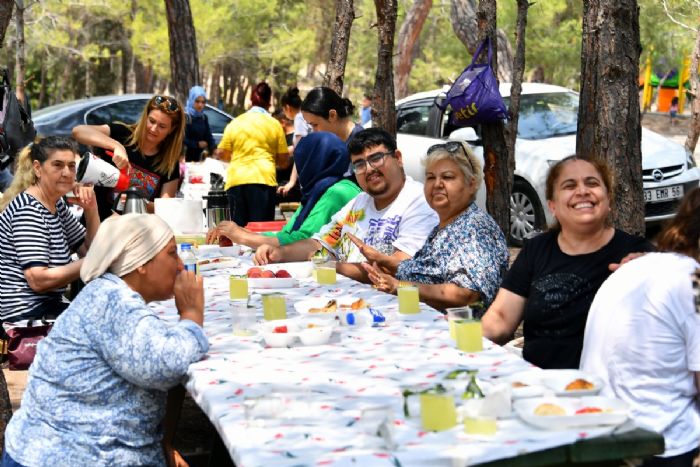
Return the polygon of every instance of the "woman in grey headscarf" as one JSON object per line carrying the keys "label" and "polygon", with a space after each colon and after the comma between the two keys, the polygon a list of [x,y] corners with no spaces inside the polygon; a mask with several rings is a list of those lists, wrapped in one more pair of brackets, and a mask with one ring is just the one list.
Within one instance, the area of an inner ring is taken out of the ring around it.
{"label": "woman in grey headscarf", "polygon": [[[14,461],[25,466],[52,465],[165,465],[164,447],[171,464],[174,454],[170,446],[162,446],[161,423],[165,413],[167,391],[179,383],[191,363],[200,360],[209,348],[202,328],[204,300],[202,280],[183,268],[172,231],[159,217],[147,214],[130,214],[107,219],[102,224],[81,267],[81,278],[88,284],[56,322],[51,332],[38,346],[36,357],[31,367],[20,410],[15,414],[7,428],[2,466]],[[146,304],[151,301],[170,299],[174,295],[180,319],[176,325],[167,324],[160,320]]]}

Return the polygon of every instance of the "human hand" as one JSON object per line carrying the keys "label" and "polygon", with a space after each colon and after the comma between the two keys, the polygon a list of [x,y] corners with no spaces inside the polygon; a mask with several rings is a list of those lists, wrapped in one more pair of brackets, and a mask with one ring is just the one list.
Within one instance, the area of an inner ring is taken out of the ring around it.
{"label": "human hand", "polygon": [[176,277],[174,289],[175,304],[181,319],[188,319],[202,326],[203,324],[204,298],[203,282],[202,278],[191,271],[181,270]]}
{"label": "human hand", "polygon": [[287,195],[292,188],[293,188],[295,184],[291,182],[289,182],[284,185],[277,188],[277,193],[282,195],[283,196],[287,196]]}
{"label": "human hand", "polygon": [[128,167],[129,163],[128,156],[125,149],[123,145],[118,144],[114,147],[113,152],[112,159],[114,163],[120,170],[126,167]]}
{"label": "human hand", "polygon": [[198,144],[198,147],[203,149],[208,147],[208,142],[206,141],[200,141],[196,144]]}
{"label": "human hand", "polygon": [[368,274],[368,277],[372,283],[374,288],[381,291],[392,294],[395,294],[399,284],[398,280],[390,275],[382,272],[376,262],[372,265],[365,263],[361,263],[362,266]]}
{"label": "human hand", "polygon": [[90,184],[84,184],[76,183],[72,191],[75,194],[74,203],[78,205],[86,211],[91,210],[97,210],[97,204],[93,186]]}
{"label": "human hand", "polygon": [[620,268],[623,265],[633,260],[644,256],[647,252],[634,252],[627,255],[618,263],[612,263],[608,265],[609,270],[613,272]]}
{"label": "human hand", "polygon": [[267,265],[265,264],[280,262],[282,258],[281,255],[281,251],[279,247],[274,246],[267,244],[263,244],[258,247],[255,252],[255,255],[252,262],[256,265]]}
{"label": "human hand", "polygon": [[167,445],[163,444],[164,455],[165,453],[167,467],[189,467],[189,465],[182,457],[178,451],[174,449],[171,445]]}
{"label": "human hand", "polygon": [[346,232],[345,234],[358,248],[361,254],[367,259],[368,263],[377,263],[381,264],[387,260],[388,256],[382,253],[370,246],[365,243],[353,234]]}

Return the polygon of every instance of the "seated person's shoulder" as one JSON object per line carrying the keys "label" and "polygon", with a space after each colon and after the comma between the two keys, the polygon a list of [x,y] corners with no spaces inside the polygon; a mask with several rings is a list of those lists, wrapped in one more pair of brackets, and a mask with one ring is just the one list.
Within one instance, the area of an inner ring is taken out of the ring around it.
{"label": "seated person's shoulder", "polygon": [[617,250],[623,250],[627,253],[636,252],[651,252],[656,251],[655,246],[643,237],[631,234],[628,233],[622,230],[616,229],[615,234],[610,244]]}

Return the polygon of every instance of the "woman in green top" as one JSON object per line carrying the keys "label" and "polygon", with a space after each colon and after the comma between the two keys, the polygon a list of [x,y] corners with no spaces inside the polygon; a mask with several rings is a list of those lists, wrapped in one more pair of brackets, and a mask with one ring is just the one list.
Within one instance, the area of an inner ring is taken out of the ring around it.
{"label": "woman in green top", "polygon": [[349,155],[346,144],[335,135],[328,132],[315,132],[301,139],[294,150],[294,163],[298,172],[301,191],[301,204],[290,220],[280,232],[267,232],[260,234],[249,231],[232,222],[222,222],[208,233],[207,239],[208,243],[223,235],[235,243],[255,248],[263,244],[278,246],[309,238],[330,221],[331,217],[357,195],[362,190],[350,180],[343,179],[343,175],[350,163]]}

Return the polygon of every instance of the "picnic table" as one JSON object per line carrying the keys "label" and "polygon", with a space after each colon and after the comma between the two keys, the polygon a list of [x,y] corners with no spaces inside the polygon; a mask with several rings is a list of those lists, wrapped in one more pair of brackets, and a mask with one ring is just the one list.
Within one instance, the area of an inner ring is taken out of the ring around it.
{"label": "picnic table", "polygon": [[[483,352],[467,353],[459,351],[449,336],[447,324],[442,314],[422,303],[419,315],[399,315],[397,297],[379,292],[370,287],[339,275],[337,283],[330,286],[319,285],[311,277],[299,279],[298,287],[277,290],[286,297],[289,318],[297,314],[294,304],[312,299],[341,298],[363,299],[386,316],[385,327],[339,327],[327,345],[305,347],[297,343],[288,348],[268,348],[259,336],[241,337],[233,336],[230,319],[229,274],[243,274],[252,264],[249,258],[241,257],[240,267],[203,273],[206,302],[204,330],[209,339],[210,349],[205,359],[190,366],[185,387],[212,422],[232,460],[240,467],[268,465],[283,466],[320,465],[462,466],[479,464],[492,465],[554,465],[580,462],[590,464],[631,457],[643,457],[663,452],[663,439],[660,435],[631,426],[623,433],[613,427],[594,427],[552,431],[541,430],[528,425],[516,417],[498,419],[498,433],[489,436],[465,434],[461,424],[450,430],[439,432],[423,432],[418,414],[404,415],[402,391],[407,387],[428,387],[442,381],[447,373],[457,368],[477,369],[479,381],[491,381],[533,367],[528,362],[485,339]],[[258,403],[288,404],[296,415],[287,417],[284,413],[260,418],[246,413],[251,401]],[[162,319],[177,320],[174,301],[152,304]],[[372,418],[382,412],[389,421],[390,435],[379,437]],[[258,310],[258,319],[262,321],[262,294],[270,291],[250,289],[249,304]],[[294,263],[272,266],[285,268],[295,275],[300,271]]]}

